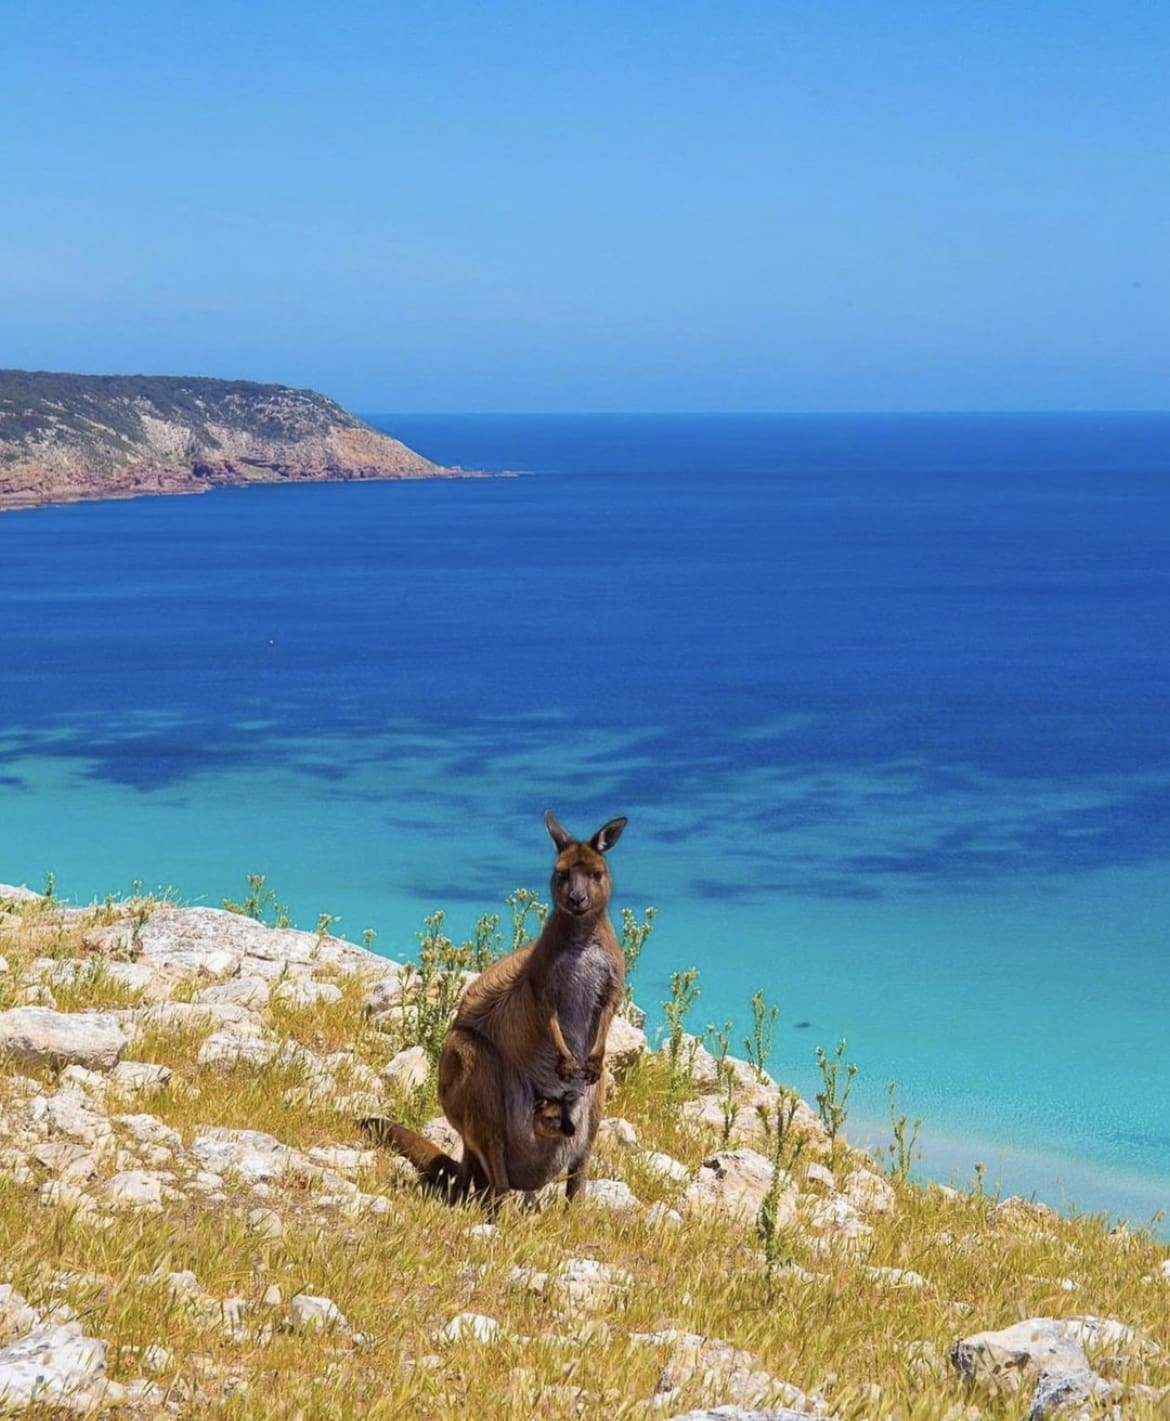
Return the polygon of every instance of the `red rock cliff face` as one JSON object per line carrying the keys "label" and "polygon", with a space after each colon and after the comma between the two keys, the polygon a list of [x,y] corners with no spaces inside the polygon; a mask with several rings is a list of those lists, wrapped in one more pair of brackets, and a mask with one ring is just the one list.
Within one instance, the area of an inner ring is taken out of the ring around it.
{"label": "red rock cliff face", "polygon": [[441,467],[355,418],[334,402],[314,392],[237,382],[161,377],[86,377],[0,371],[0,509],[85,499],[127,497],[151,493],[192,493],[230,484],[457,476],[463,471]]}

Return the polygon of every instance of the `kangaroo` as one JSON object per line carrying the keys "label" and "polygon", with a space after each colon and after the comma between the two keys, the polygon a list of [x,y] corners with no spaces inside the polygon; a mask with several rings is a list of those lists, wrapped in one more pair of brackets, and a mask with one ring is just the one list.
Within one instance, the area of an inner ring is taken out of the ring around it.
{"label": "kangaroo", "polygon": [[548,1099],[537,1099],[534,1106],[533,1129],[535,1134],[547,1138],[555,1138],[562,1135],[572,1137],[575,1133],[576,1127],[573,1118],[573,1107],[580,1096],[580,1091],[568,1090],[558,1098]]}
{"label": "kangaroo", "polygon": [[428,1182],[456,1198],[484,1195],[492,1208],[509,1190],[534,1191],[566,1173],[566,1198],[571,1201],[583,1186],[604,1103],[603,1061],[607,1034],[624,986],[624,960],[608,915],[612,884],[604,856],[618,840],[628,820],[624,816],[607,822],[587,843],[575,840],[547,810],[544,821],[557,851],[551,883],[552,909],[538,938],[494,962],[467,989],[443,1044],[438,1067],[438,1095],[445,1115],[463,1139],[463,1159],[458,1163],[420,1135],[386,1118],[361,1122],[370,1133],[405,1156]]}

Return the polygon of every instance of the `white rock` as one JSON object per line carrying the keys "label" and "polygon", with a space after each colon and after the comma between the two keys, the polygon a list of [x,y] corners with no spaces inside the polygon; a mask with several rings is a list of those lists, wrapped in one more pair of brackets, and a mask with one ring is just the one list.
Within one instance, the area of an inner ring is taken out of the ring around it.
{"label": "white rock", "polygon": [[674,1182],[684,1182],[689,1179],[690,1173],[686,1166],[671,1156],[661,1152],[651,1151],[644,1153],[641,1157],[643,1163],[651,1172]]}
{"label": "white rock", "polygon": [[[720,1407],[715,1415],[734,1415],[738,1406],[771,1408],[764,1414],[769,1420],[795,1414],[806,1418],[815,1411],[809,1398],[796,1387],[769,1374],[752,1354],[736,1348],[726,1341],[680,1332],[651,1335],[652,1340],[669,1342],[672,1354],[656,1385],[657,1404],[667,1401],[685,1386],[703,1393],[712,1400],[734,1402],[734,1407]],[[771,1410],[777,1403],[794,1411]]]}
{"label": "white rock", "polygon": [[204,1127],[197,1132],[191,1145],[191,1152],[204,1168],[219,1175],[235,1175],[248,1184],[280,1178],[289,1170],[294,1160],[294,1151],[271,1136],[257,1131],[228,1129],[221,1127]]}
{"label": "white rock", "polygon": [[237,1036],[258,1036],[264,1031],[263,1024],[253,1012],[237,1004],[218,1003],[161,1002],[139,1013],[137,1018],[140,1028],[150,1028],[166,1031],[195,1031],[209,1027],[230,1027]]}
{"label": "white rock", "polygon": [[91,1196],[75,1185],[59,1180],[51,1180],[42,1185],[37,1192],[38,1202],[44,1206],[60,1208],[75,1214],[80,1218],[88,1218],[97,1214],[97,1203]]}
{"label": "white rock", "polygon": [[768,1406],[766,1411],[733,1405],[722,1405],[716,1407],[675,1414],[664,1421],[810,1421],[818,1414],[807,1410]]}
{"label": "white rock", "polygon": [[156,1375],[170,1369],[174,1362],[174,1354],[162,1345],[155,1343],[146,1346],[139,1355],[140,1362],[144,1370]]}
{"label": "white rock", "polygon": [[105,1185],[102,1191],[103,1198],[110,1206],[136,1209],[147,1212],[161,1212],[163,1205],[163,1185],[165,1176],[155,1172],[140,1170],[130,1170],[115,1174]]}
{"label": "white rock", "polygon": [[241,964],[240,954],[224,949],[216,949],[198,955],[196,961],[192,964],[201,975],[217,981],[228,979],[238,972]]}
{"label": "white rock", "polygon": [[102,1070],[112,1070],[128,1044],[126,1036],[112,1016],[96,1012],[56,1012],[44,1007],[30,1006],[0,1012],[0,1056],[11,1056],[23,1062],[60,1068],[71,1063]]}
{"label": "white rock", "polygon": [[572,1315],[609,1310],[623,1301],[633,1282],[632,1275],[593,1259],[568,1259],[558,1267],[552,1279],[552,1290],[556,1304],[562,1311]]}
{"label": "white rock", "polygon": [[610,1117],[602,1120],[599,1126],[597,1137],[599,1143],[606,1143],[626,1148],[631,1148],[637,1146],[639,1137],[635,1126],[629,1121],[620,1117]]}
{"label": "white rock", "polygon": [[250,1210],[247,1216],[248,1227],[255,1233],[264,1238],[276,1240],[284,1237],[285,1229],[283,1218],[276,1210],[265,1207]]}
{"label": "white rock", "polygon": [[[703,1038],[682,1033],[677,1058],[678,1066],[694,1081],[699,1084],[714,1084],[718,1077],[718,1065],[715,1058],[705,1047]],[[669,1058],[670,1046],[669,1040],[663,1040],[658,1053],[665,1059]]]}
{"label": "white rock", "polygon": [[0,975],[7,975],[11,970],[7,959],[0,954]]}
{"label": "white rock", "polygon": [[395,973],[386,976],[371,986],[363,1002],[363,1010],[369,1016],[380,1017],[391,1011],[395,1011],[402,1005],[404,998],[404,985],[402,977]]}
{"label": "white rock", "polygon": [[856,1206],[840,1193],[817,1201],[810,1216],[810,1225],[819,1232],[832,1232],[849,1240],[864,1237],[873,1231],[864,1223]]}
{"label": "white rock", "polygon": [[252,1011],[263,1009],[269,1003],[270,991],[268,983],[260,977],[250,976],[241,976],[203,989],[196,993],[194,1000],[199,1004],[222,1004],[237,1005]]}
{"label": "white rock", "polygon": [[132,991],[144,992],[158,982],[158,972],[148,964],[102,959],[102,971],[106,978]]}
{"label": "white rock", "polygon": [[97,1175],[98,1163],[94,1151],[86,1146],[65,1140],[51,1140],[35,1146],[30,1157],[43,1167],[57,1174],[67,1182],[83,1184]]}
{"label": "white rock", "polygon": [[399,1052],[390,1060],[381,1073],[383,1079],[399,1091],[405,1092],[424,1087],[431,1074],[430,1060],[423,1046],[416,1045]]}
{"label": "white rock", "polygon": [[807,1167],[806,1176],[808,1184],[818,1186],[831,1193],[836,1193],[836,1180],[831,1170],[818,1163],[812,1163]]}
{"label": "white rock", "polygon": [[97,1099],[104,1098],[108,1085],[108,1076],[75,1064],[66,1067],[58,1077],[59,1088],[74,1087]]}
{"label": "white rock", "polygon": [[[715,1208],[744,1222],[754,1223],[773,1182],[773,1168],[769,1160],[754,1150],[745,1148],[719,1152],[704,1162],[685,1197],[692,1208]],[[781,1228],[795,1220],[798,1192],[795,1185],[789,1180],[780,1191],[777,1203],[777,1223]]]}
{"label": "white rock", "polygon": [[500,1231],[497,1225],[486,1222],[469,1227],[463,1231],[465,1238],[492,1239],[499,1235]]}
{"label": "white rock", "polygon": [[28,1117],[33,1126],[40,1126],[49,1136],[63,1136],[82,1144],[92,1146],[112,1137],[112,1131],[107,1119],[93,1110],[89,1099],[75,1089],[65,1089],[48,1096],[35,1097],[29,1104]]}
{"label": "white rock", "polygon": [[8,1335],[19,1336],[30,1331],[42,1322],[39,1313],[29,1305],[24,1297],[8,1283],[0,1285],[0,1328]]}
{"label": "white rock", "polygon": [[193,1188],[198,1192],[213,1194],[223,1190],[225,1182],[221,1175],[207,1170],[196,1171],[189,1183],[189,1187]]}
{"label": "white rock", "polygon": [[316,1005],[332,1005],[342,1000],[343,996],[341,989],[332,983],[315,981],[304,978],[291,978],[280,982],[272,994],[274,999],[281,1001],[295,1008],[303,1008]]}
{"label": "white rock", "polygon": [[106,1345],[103,1341],[82,1335],[76,1327],[44,1325],[35,1327],[18,1341],[0,1349],[0,1408],[7,1410],[24,1408],[36,1402],[43,1404],[62,1403],[79,1396],[102,1380],[106,1365]]}
{"label": "white rock", "polygon": [[434,1116],[422,1126],[420,1133],[433,1144],[457,1161],[462,1160],[462,1139],[444,1116]]}
{"label": "white rock", "polygon": [[383,971],[392,965],[356,945],[328,936],[287,928],[271,928],[243,915],[213,908],[181,908],[166,906],[155,909],[139,933],[139,942],[143,958],[162,965],[208,974],[217,953],[227,955],[233,963],[232,972],[247,958],[294,964],[378,963]]}
{"label": "white rock", "polygon": [[457,1315],[444,1326],[438,1335],[441,1340],[451,1343],[468,1340],[487,1343],[496,1340],[501,1331],[500,1325],[495,1319],[488,1316],[471,1312],[465,1312]]}
{"label": "white rock", "polygon": [[1136,1335],[1133,1328],[1115,1319],[1086,1315],[1063,1320],[1066,1333],[1081,1345],[1092,1348],[1107,1346],[1129,1347],[1133,1344]]}
{"label": "white rock", "polygon": [[208,1037],[200,1048],[197,1059],[199,1065],[215,1068],[226,1072],[243,1065],[260,1069],[272,1063],[285,1052],[284,1044],[277,1040],[238,1035],[233,1031],[217,1031]]}
{"label": "white rock", "polygon": [[309,1158],[329,1169],[337,1171],[342,1174],[357,1174],[374,1167],[378,1158],[378,1150],[336,1146],[311,1147],[306,1153]]}
{"label": "white rock", "polygon": [[343,1314],[330,1298],[299,1294],[289,1301],[286,1316],[286,1325],[294,1332],[307,1332],[323,1330],[348,1330],[348,1324]]}
{"label": "white rock", "polygon": [[620,1213],[633,1213],[641,1208],[640,1202],[624,1182],[612,1179],[586,1180],[582,1196],[590,1203]]}
{"label": "white rock", "polygon": [[657,1202],[647,1209],[645,1217],[647,1223],[652,1226],[675,1228],[681,1226],[683,1222],[683,1217],[681,1213],[661,1202]]}
{"label": "white rock", "polygon": [[126,1114],[113,1116],[110,1122],[127,1133],[140,1144],[154,1146],[173,1151],[182,1150],[182,1140],[180,1134],[155,1116],[148,1114]]}
{"label": "white rock", "polygon": [[173,1076],[171,1067],[160,1064],[124,1060],[118,1062],[108,1077],[110,1087],[116,1092],[126,1096],[149,1093],[166,1086]]}
{"label": "white rock", "polygon": [[1110,1336],[1116,1329],[1118,1336],[1133,1334],[1122,1324],[1095,1318],[1050,1319],[1033,1317],[998,1331],[977,1333],[953,1343],[949,1360],[963,1379],[995,1389],[1013,1390],[1025,1383],[1036,1386],[1030,1417],[1038,1421],[1065,1405],[1107,1396],[1112,1388],[1091,1370],[1082,1346],[1082,1339]]}
{"label": "white rock", "polygon": [[645,1033],[620,1016],[615,1016],[610,1025],[605,1048],[605,1066],[615,1080],[620,1080],[641,1057],[649,1052],[649,1044]]}
{"label": "white rock", "polygon": [[350,1050],[340,1050],[326,1054],[320,1060],[322,1069],[344,1077],[354,1086],[364,1090],[377,1091],[381,1090],[381,1080],[378,1073]]}
{"label": "white rock", "polygon": [[44,895],[31,890],[24,886],[0,884],[0,902],[17,902],[31,905],[41,903],[45,901]]}
{"label": "white rock", "polygon": [[845,1182],[841,1192],[860,1212],[886,1215],[894,1212],[896,1204],[895,1191],[888,1181],[870,1170],[860,1169],[853,1172]]}

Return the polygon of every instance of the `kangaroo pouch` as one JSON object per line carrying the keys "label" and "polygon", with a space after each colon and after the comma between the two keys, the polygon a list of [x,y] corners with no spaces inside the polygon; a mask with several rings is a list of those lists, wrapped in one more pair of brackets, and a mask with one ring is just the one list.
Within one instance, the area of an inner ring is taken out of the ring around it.
{"label": "kangaroo pouch", "polygon": [[594,1085],[585,1087],[568,1112],[576,1130],[572,1137],[551,1138],[535,1136],[533,1125],[533,1105],[536,1098],[536,1084],[521,1077],[510,1082],[505,1094],[506,1132],[506,1160],[509,1183],[513,1189],[528,1191],[541,1189],[588,1155],[592,1142],[588,1137],[588,1120],[598,1088]]}

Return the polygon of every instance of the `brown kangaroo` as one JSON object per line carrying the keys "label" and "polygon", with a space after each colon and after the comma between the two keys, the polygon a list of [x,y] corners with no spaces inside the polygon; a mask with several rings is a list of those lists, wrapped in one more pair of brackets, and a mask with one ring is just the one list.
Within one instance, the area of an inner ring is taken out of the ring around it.
{"label": "brown kangaroo", "polygon": [[[443,1111],[464,1142],[463,1159],[458,1163],[417,1133],[386,1118],[362,1122],[373,1135],[405,1156],[426,1180],[459,1199],[475,1192],[492,1203],[511,1190],[533,1191],[567,1172],[566,1196],[571,1200],[583,1185],[602,1112],[606,1084],[603,1071],[606,1037],[624,985],[624,960],[608,915],[611,881],[604,855],[617,841],[628,820],[623,817],[609,821],[587,843],[574,840],[548,810],[544,820],[557,850],[552,879],[552,910],[538,938],[494,962],[468,987],[443,1044],[438,1067],[438,1092]],[[559,1129],[544,1119],[548,1101],[557,1101]]]}

